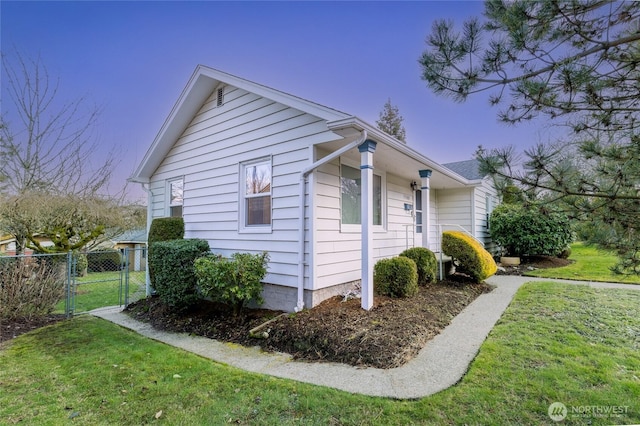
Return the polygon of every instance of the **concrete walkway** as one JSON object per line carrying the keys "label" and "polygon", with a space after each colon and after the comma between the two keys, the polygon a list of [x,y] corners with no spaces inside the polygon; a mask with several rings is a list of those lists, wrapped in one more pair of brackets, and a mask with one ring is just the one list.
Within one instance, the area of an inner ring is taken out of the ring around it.
{"label": "concrete walkway", "polygon": [[458,382],[463,376],[489,333],[512,300],[519,287],[529,281],[552,281],[586,285],[597,288],[619,288],[640,290],[640,286],[620,284],[553,280],[514,276],[494,276],[486,281],[496,286],[492,292],[481,295],[461,312],[441,333],[428,342],[416,357],[401,367],[391,369],[361,368],[335,363],[315,363],[293,360],[290,355],[264,352],[257,347],[249,348],[182,333],[173,333],[155,330],[148,324],[137,321],[122,312],[120,306],[93,310],[91,314],[137,332],[146,337],[192,352],[209,359],[248,371],[334,388],[353,393],[402,399],[422,398],[448,388]]}

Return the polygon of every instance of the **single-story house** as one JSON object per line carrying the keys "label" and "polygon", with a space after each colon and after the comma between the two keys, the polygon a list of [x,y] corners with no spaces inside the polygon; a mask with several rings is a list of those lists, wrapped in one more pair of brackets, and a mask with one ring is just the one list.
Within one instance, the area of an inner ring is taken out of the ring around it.
{"label": "single-story house", "polygon": [[147,243],[147,230],[144,228],[127,231],[117,236],[112,239],[113,247],[115,249],[121,250],[124,255],[125,251],[125,248],[129,249],[127,252],[129,257],[128,262],[129,271],[144,271],[146,268],[146,263],[147,253],[146,249]]}
{"label": "single-story house", "polygon": [[0,253],[7,255],[11,255],[15,254],[16,248],[16,241],[14,236],[8,235],[4,235],[0,234]]}
{"label": "single-story house", "polygon": [[148,195],[148,225],[155,217],[182,216],[185,222],[185,237],[206,239],[213,251],[226,255],[236,252],[270,252],[270,261],[264,289],[265,308],[296,310],[313,306],[360,283],[362,288],[362,305],[366,310],[372,307],[373,266],[377,260],[397,255],[408,247],[423,246],[439,252],[441,229],[459,226],[483,242],[488,242],[487,217],[498,196],[490,180],[440,164],[357,117],[206,66],[198,66],[130,180],[142,184]]}
{"label": "single-story house", "polygon": [[[17,251],[17,245],[16,238],[11,235],[3,234],[5,235],[0,235],[0,253],[4,255],[12,256],[16,255]],[[35,239],[41,246],[46,247],[50,247],[55,244],[48,238],[36,234]],[[34,253],[33,249],[25,248],[23,254],[26,255],[30,255]]]}

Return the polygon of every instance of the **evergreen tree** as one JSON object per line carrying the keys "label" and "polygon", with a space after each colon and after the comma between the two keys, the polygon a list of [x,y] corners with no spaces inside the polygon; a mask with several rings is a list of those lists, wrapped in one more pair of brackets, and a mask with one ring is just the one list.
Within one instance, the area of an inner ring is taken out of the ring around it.
{"label": "evergreen tree", "polygon": [[400,114],[398,107],[391,104],[391,100],[388,99],[379,115],[379,119],[375,122],[378,128],[388,134],[405,143],[406,143],[406,133],[402,123],[404,119]]}
{"label": "evergreen tree", "polygon": [[474,18],[465,22],[461,32],[455,31],[452,22],[436,21],[427,40],[428,47],[420,59],[423,79],[434,92],[463,102],[470,94],[486,91],[490,92],[489,103],[502,107],[498,118],[511,125],[540,115],[568,129],[563,138],[548,144],[539,144],[520,153],[512,147],[476,152],[484,171],[517,183],[527,194],[536,193],[544,203],[555,202],[562,206],[574,217],[590,223],[599,231],[592,233],[593,241],[605,247],[616,249],[621,259],[616,271],[640,274],[640,110],[640,3],[596,0],[572,1],[518,1],[490,0],[485,3],[484,21]]}

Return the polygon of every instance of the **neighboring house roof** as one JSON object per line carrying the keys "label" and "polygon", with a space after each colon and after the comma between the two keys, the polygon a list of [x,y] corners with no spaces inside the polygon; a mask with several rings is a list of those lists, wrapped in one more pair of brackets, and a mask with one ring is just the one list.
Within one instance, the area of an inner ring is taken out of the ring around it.
{"label": "neighboring house roof", "polygon": [[146,230],[143,228],[138,229],[127,231],[113,238],[112,241],[117,244],[118,243],[146,243],[147,239]]}
{"label": "neighboring house roof", "polygon": [[442,164],[447,168],[469,180],[480,180],[487,176],[480,172],[480,162],[476,159],[469,160],[449,163]]}
{"label": "neighboring house roof", "polygon": [[[455,185],[462,186],[473,184],[469,179],[434,161],[372,125],[355,116],[298,97],[203,65],[198,65],[186,86],[147,152],[129,180],[135,182],[148,183],[151,177],[212,92],[222,84],[233,86],[275,101],[315,116],[327,121],[328,129],[345,138],[356,137],[362,130],[366,130],[370,138],[387,146],[388,150],[378,146],[378,160],[398,164],[409,156],[415,163],[410,165],[439,172],[441,176],[432,178],[432,187],[436,188],[440,185]],[[325,146],[329,149],[337,149],[341,147],[329,141]]]}
{"label": "neighboring house roof", "polygon": [[0,233],[0,244],[7,244],[13,242],[15,242],[15,237],[10,235],[1,235]]}

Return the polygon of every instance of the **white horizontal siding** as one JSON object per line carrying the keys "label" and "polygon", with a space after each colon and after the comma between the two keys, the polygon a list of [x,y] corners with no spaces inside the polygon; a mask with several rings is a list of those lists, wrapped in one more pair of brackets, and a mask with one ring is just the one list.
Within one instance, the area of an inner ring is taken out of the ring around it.
{"label": "white horizontal siding", "polygon": [[488,197],[492,200],[489,202],[494,209],[498,203],[498,194],[490,178],[485,178],[483,181],[481,186],[475,188],[474,194],[474,198],[476,205],[475,211],[476,231],[476,237],[484,243],[487,250],[492,251],[494,247],[491,241],[489,228],[488,225],[488,214],[491,213],[487,211]]}
{"label": "white horizontal siding", "polygon": [[[315,281],[315,288],[321,288],[361,279],[361,235],[359,231],[351,232],[341,232],[339,161],[336,160],[319,168],[314,174],[315,183],[314,212]],[[413,204],[410,182],[382,170],[375,170],[385,176],[384,197],[386,222],[383,231],[376,227],[374,233],[374,260],[397,255],[407,248],[406,228],[408,224],[409,247],[413,245],[413,218],[410,213],[404,210],[404,203]]]}
{"label": "white horizontal siding", "polygon": [[465,188],[464,189],[442,190],[437,191],[437,212],[439,224],[453,224],[461,226],[469,232],[472,230],[471,205],[473,195],[472,193],[473,189]]}
{"label": "white horizontal siding", "polygon": [[[270,252],[270,261],[266,282],[288,286],[297,285],[299,233],[298,229],[299,179],[301,170],[309,164],[309,145],[335,140],[337,136],[327,130],[326,123],[321,119],[245,91],[226,86],[223,106],[216,107],[215,90],[169,152],[152,177],[151,187],[154,191],[153,210],[154,217],[164,216],[166,207],[165,180],[182,175],[185,183],[183,213],[185,221],[185,237],[206,239],[213,251],[226,255],[236,252]],[[239,219],[240,163],[270,156],[272,164],[272,232],[259,234],[239,232]],[[304,250],[308,254],[311,245],[307,242]],[[304,223],[309,227],[308,218]]]}

